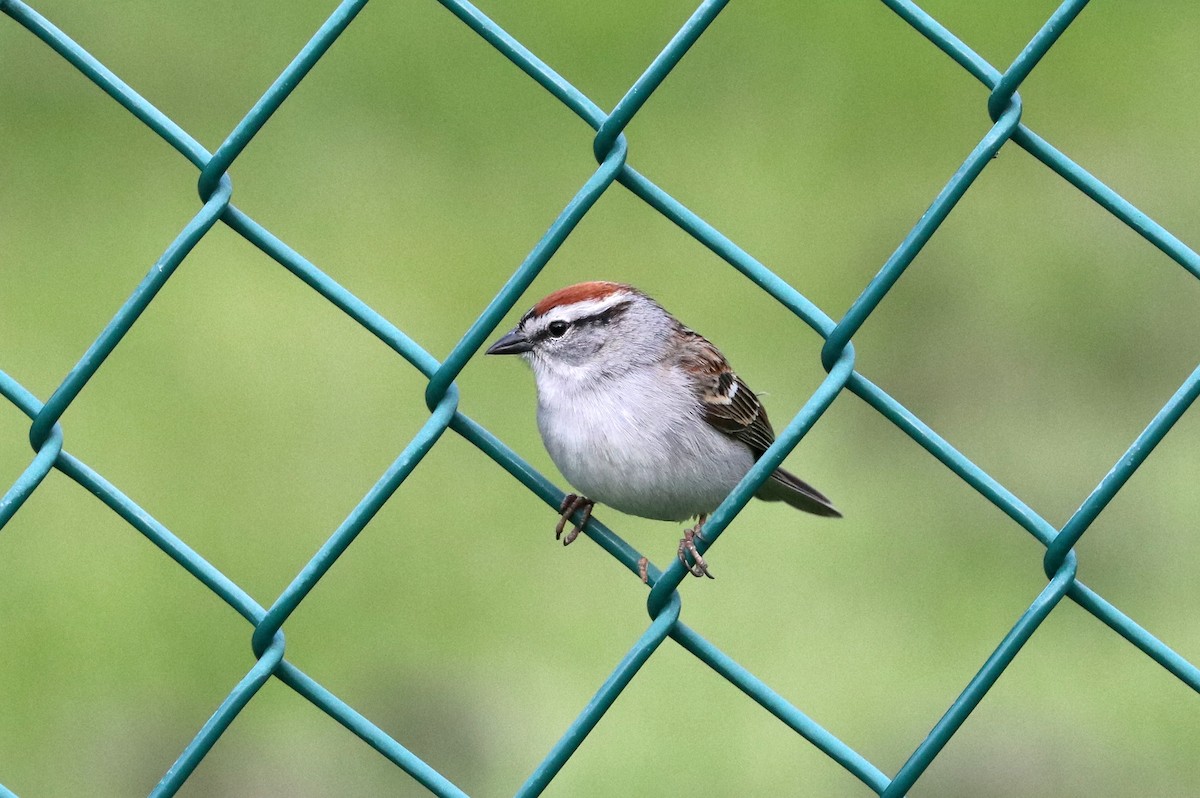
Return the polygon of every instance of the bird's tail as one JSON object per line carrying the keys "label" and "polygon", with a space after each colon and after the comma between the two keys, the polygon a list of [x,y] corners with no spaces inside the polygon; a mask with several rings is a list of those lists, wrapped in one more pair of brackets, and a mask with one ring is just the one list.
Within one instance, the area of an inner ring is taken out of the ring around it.
{"label": "bird's tail", "polygon": [[841,512],[837,510],[828,498],[810,485],[784,469],[780,468],[775,470],[771,476],[757,492],[756,497],[766,501],[782,501],[802,511],[821,516],[838,518],[842,517]]}

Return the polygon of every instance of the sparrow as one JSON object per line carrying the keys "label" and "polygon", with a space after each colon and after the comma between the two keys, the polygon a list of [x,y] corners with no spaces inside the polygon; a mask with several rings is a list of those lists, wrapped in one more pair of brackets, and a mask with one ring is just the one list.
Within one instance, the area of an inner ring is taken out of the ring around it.
{"label": "sparrow", "polygon": [[[520,355],[531,367],[536,384],[538,430],[552,461],[577,492],[564,498],[554,535],[568,546],[589,522],[593,505],[598,502],[629,514],[662,521],[698,520],[679,541],[678,557],[694,576],[713,576],[695,544],[707,519],[776,438],[761,401],[710,341],[682,324],[653,299],[631,285],[596,280],[561,288],[542,299],[486,351],[490,355]],[[809,514],[836,518],[842,515],[824,494],[780,467],[761,486],[754,497],[767,501],[780,501]],[[569,518],[581,509],[581,521],[563,537]],[[638,567],[645,582],[647,561],[643,557]]]}

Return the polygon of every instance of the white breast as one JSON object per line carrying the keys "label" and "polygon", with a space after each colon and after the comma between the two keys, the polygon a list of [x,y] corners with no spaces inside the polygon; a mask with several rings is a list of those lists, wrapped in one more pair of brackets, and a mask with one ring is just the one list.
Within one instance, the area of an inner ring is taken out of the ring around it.
{"label": "white breast", "polygon": [[679,521],[714,510],[754,462],[749,448],[708,424],[681,371],[665,366],[610,378],[562,379],[563,375],[538,375],[538,426],[552,460],[575,489],[592,500],[630,514],[654,519]]}

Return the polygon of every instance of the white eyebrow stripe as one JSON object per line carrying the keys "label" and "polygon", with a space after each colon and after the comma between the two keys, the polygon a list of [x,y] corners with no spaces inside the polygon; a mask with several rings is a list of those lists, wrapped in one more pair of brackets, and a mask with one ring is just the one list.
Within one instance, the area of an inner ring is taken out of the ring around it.
{"label": "white eyebrow stripe", "polygon": [[554,320],[560,320],[570,322],[597,315],[629,300],[630,295],[624,292],[613,292],[607,296],[597,299],[584,300],[566,305],[555,306],[546,311],[543,315],[530,317],[529,321],[540,327]]}

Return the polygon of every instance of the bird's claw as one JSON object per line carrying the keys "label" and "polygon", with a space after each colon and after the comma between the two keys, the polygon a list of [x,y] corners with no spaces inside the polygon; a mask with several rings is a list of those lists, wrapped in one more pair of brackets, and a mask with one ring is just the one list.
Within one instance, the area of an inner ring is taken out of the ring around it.
{"label": "bird's claw", "polygon": [[696,539],[704,540],[701,530],[703,523],[703,518],[695,527],[685,531],[678,548],[678,557],[692,575],[698,578],[702,576],[712,579],[716,578],[709,572],[707,563],[698,550],[695,543]]}
{"label": "bird's claw", "polygon": [[[567,494],[560,507],[560,518],[555,529],[555,540],[561,539],[564,546],[568,545],[576,539],[590,519],[594,503],[585,497],[574,494]],[[582,508],[582,517],[580,522],[569,532],[564,536],[564,530],[572,515]]]}

